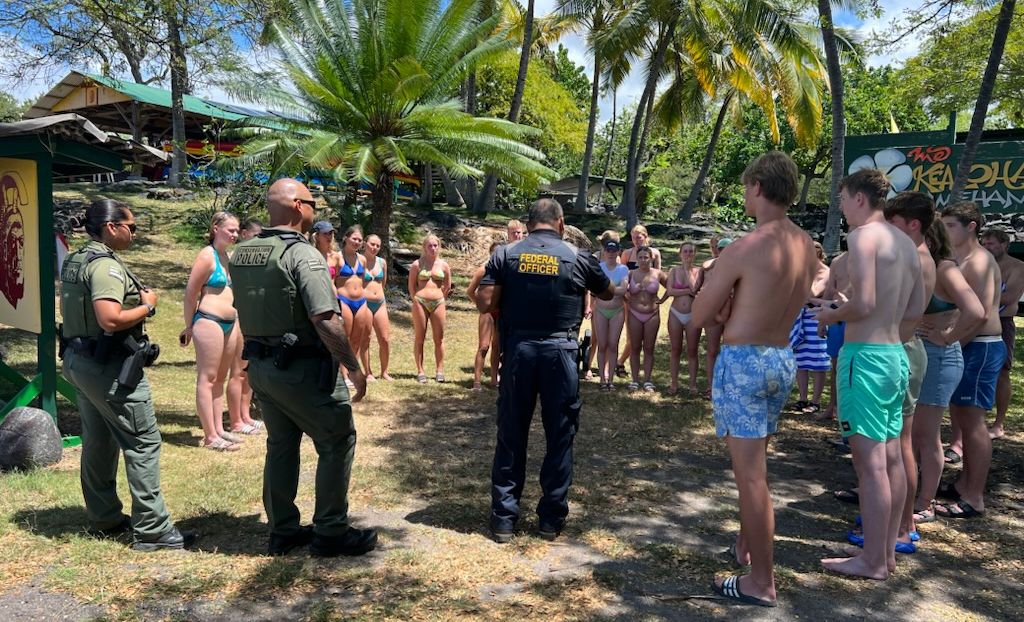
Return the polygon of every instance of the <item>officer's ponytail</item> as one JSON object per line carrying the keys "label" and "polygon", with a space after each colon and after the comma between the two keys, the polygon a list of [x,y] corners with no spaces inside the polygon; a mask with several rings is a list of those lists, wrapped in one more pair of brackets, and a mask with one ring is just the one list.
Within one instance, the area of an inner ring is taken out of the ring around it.
{"label": "officer's ponytail", "polygon": [[100,199],[94,201],[86,210],[83,224],[87,234],[95,240],[102,241],[102,229],[108,222],[120,222],[126,219],[130,213],[129,206],[122,202],[110,199]]}

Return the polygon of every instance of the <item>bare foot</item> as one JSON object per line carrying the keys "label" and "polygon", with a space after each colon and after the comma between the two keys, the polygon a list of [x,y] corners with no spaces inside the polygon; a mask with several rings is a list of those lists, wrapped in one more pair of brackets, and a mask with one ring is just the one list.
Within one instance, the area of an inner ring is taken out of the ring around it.
{"label": "bare foot", "polygon": [[829,408],[825,410],[814,415],[814,419],[820,421],[830,420],[835,419],[835,408]]}
{"label": "bare foot", "polygon": [[375,376],[371,373],[366,375],[366,381],[369,382],[374,382],[377,380]]}
{"label": "bare foot", "polygon": [[821,560],[821,564],[825,570],[839,574],[876,580],[884,580],[888,578],[890,571],[886,568],[874,568],[868,565],[861,554],[853,557],[835,558],[826,558]]}
{"label": "bare foot", "polygon": [[743,539],[741,534],[737,534],[736,542],[735,542],[733,550],[737,564],[741,566],[747,566],[751,564],[749,549],[748,551],[743,544]]}
{"label": "bare foot", "polygon": [[387,381],[393,381],[393,378],[386,372],[385,372],[381,374],[381,379]]}
{"label": "bare foot", "polygon": [[676,395],[678,391],[678,387],[674,385],[673,385],[668,388],[668,389],[666,393],[672,396]]}
{"label": "bare foot", "polygon": [[993,426],[989,428],[988,432],[990,439],[995,439],[1003,437],[1005,433],[1001,426]]}
{"label": "bare foot", "polygon": [[[844,554],[850,557],[855,557],[859,556],[864,552],[861,548],[851,545],[846,545],[839,550]],[[895,556],[891,559],[887,559],[887,566],[890,573],[895,572],[896,568]]]}

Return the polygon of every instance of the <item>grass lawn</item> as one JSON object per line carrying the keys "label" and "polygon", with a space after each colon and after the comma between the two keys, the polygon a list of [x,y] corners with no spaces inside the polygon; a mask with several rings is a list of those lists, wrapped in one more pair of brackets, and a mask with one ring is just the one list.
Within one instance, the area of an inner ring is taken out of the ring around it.
{"label": "grass lawn", "polygon": [[[477,318],[460,289],[449,302],[446,384],[414,382],[409,311],[392,308],[394,383],[371,383],[367,398],[355,408],[359,438],[349,500],[355,525],[380,528],[380,548],[361,559],[314,560],[302,554],[277,559],[265,556],[266,527],[261,498],[264,449],[261,437],[251,437],[239,453],[219,454],[199,448],[200,430],[194,412],[194,352],[177,347],[183,289],[196,248],[176,244],[169,233],[189,205],[127,198],[135,205],[141,233],[126,261],[160,294],[160,310],[149,332],[165,347],[157,365],[148,370],[165,444],[161,462],[164,494],[176,523],[202,533],[194,552],[135,553],[123,543],[87,537],[78,471],[80,448],[68,449],[59,465],[30,473],[0,473],[0,619],[451,620],[865,619],[1019,619],[1024,606],[1024,526],[1022,522],[1024,459],[1019,371],[1006,437],[996,441],[986,518],[970,521],[941,521],[922,526],[921,552],[900,558],[898,573],[885,583],[850,580],[822,573],[817,560],[842,546],[857,509],[834,501],[830,490],[855,483],[850,459],[829,447],[833,425],[786,414],[768,456],[777,520],[776,557],[780,608],[771,611],[736,608],[708,598],[711,577],[731,569],[722,555],[738,528],[736,496],[724,443],[715,436],[708,402],[659,394],[598,393],[596,383],[585,383],[569,523],[563,536],[551,544],[532,535],[543,434],[535,424],[519,535],[508,545],[496,545],[487,536],[490,462],[494,443],[495,392],[470,393]],[[7,328],[0,333],[11,363],[26,373],[32,368],[33,340]],[[306,439],[298,499],[305,521],[312,513],[315,451]],[[668,335],[661,331],[654,383],[667,387]],[[483,257],[447,253],[454,269],[465,274]],[[493,215],[480,225],[502,230],[507,215]],[[64,405],[62,425],[74,428],[73,409]],[[661,246],[667,260],[676,258],[674,244]],[[122,471],[118,485],[127,506],[129,501]]]}

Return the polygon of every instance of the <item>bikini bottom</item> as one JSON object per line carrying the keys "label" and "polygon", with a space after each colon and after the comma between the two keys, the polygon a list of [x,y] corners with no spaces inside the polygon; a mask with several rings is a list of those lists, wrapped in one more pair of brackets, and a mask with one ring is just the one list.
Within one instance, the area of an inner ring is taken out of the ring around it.
{"label": "bikini bottom", "polygon": [[637,320],[644,324],[656,316],[658,313],[657,309],[654,311],[647,313],[642,313],[630,308],[629,311]]}
{"label": "bikini bottom", "polygon": [[337,294],[338,301],[348,306],[354,316],[367,301],[364,297],[357,300],[352,300],[341,294]]}
{"label": "bikini bottom", "polygon": [[618,307],[609,309],[607,308],[597,308],[595,309],[602,314],[606,320],[610,320],[614,318],[622,312],[625,307],[623,305]]}
{"label": "bikini bottom", "polygon": [[205,319],[217,323],[220,327],[225,335],[229,335],[235,325],[236,319],[232,319],[228,320],[206,312],[200,311],[196,311],[193,317],[193,324],[200,319]]}
{"label": "bikini bottom", "polygon": [[434,299],[426,299],[417,295],[414,299],[421,304],[427,314],[431,314],[440,306],[445,302],[444,298]]}
{"label": "bikini bottom", "polygon": [[684,313],[680,312],[675,309],[670,307],[669,309],[673,316],[684,326],[688,324],[692,317],[692,313]]}
{"label": "bikini bottom", "polygon": [[375,315],[378,310],[385,305],[386,301],[383,299],[379,300],[367,300],[367,305],[371,313],[371,314]]}

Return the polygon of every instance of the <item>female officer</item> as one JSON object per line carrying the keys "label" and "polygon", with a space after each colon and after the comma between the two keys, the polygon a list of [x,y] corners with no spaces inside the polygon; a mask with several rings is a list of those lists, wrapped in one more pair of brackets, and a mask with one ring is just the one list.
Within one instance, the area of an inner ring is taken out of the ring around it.
{"label": "female officer", "polygon": [[[62,373],[75,387],[82,428],[81,478],[87,514],[94,530],[102,536],[114,536],[133,530],[135,550],[181,549],[195,540],[195,533],[180,532],[172,523],[160,491],[159,460],[161,442],[148,382],[144,374],[133,388],[117,381],[129,352],[125,344],[142,338],[144,321],[155,314],[157,297],[137,280],[115,251],[127,249],[132,243],[136,228],[134,216],[125,204],[104,198],[93,203],[85,213],[85,228],[91,239],[82,249],[66,258],[61,275],[61,306],[66,347]],[[124,454],[128,484],[132,500],[132,517],[125,516],[116,489],[119,450]]]}

